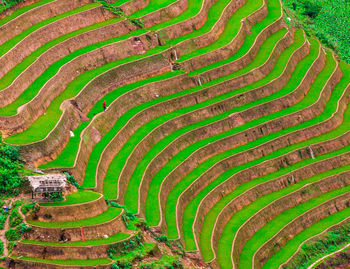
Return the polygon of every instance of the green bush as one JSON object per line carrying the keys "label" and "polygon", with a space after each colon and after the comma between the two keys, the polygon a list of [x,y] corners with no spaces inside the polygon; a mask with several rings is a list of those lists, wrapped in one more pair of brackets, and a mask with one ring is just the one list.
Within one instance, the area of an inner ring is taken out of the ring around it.
{"label": "green bush", "polygon": [[26,224],[22,223],[21,224],[15,227],[16,228],[11,228],[5,232],[5,235],[8,241],[16,241],[20,240],[22,236],[25,232],[29,232],[32,228],[31,226],[27,226]]}
{"label": "green bush", "polygon": [[10,145],[6,145],[0,142],[0,194],[7,195],[17,195],[20,188],[24,182],[24,178],[19,174],[23,167],[23,165],[20,159],[19,152],[19,148]]}
{"label": "green bush", "polygon": [[323,44],[335,50],[340,56],[344,60],[350,63],[350,1],[348,0],[283,0],[285,7],[293,12],[300,21],[307,33],[312,35],[316,35]]}
{"label": "green bush", "polygon": [[18,210],[18,208],[14,208],[11,213],[9,219],[9,224],[11,228],[12,226],[12,228],[17,226],[22,223],[23,223],[23,220]]}
{"label": "green bush", "polygon": [[66,172],[63,173],[66,175],[67,179],[68,182],[72,185],[76,187],[77,189],[84,190],[84,188],[80,186],[76,180],[73,176]]}
{"label": "green bush", "polygon": [[0,239],[0,255],[1,257],[4,253],[4,245],[2,241]]}

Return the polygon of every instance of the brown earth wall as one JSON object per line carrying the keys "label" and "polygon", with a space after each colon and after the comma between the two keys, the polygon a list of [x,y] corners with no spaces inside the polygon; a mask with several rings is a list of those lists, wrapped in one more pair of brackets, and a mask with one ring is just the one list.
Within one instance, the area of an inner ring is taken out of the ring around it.
{"label": "brown earth wall", "polygon": [[40,206],[38,211],[31,215],[29,219],[34,219],[43,222],[58,222],[71,221],[75,221],[92,217],[94,217],[101,214],[108,209],[108,207],[103,196],[100,196],[100,198],[90,202],[78,204],[63,206]]}
{"label": "brown earth wall", "polygon": [[[350,163],[350,154],[344,154],[308,165],[276,179],[257,186],[231,201],[223,210],[220,214],[217,221],[221,224],[214,227],[213,244],[217,253],[218,240],[222,233],[225,224],[229,221],[233,214],[259,197],[256,193],[257,189],[261,191],[258,195],[266,194],[270,189],[281,188],[307,178],[309,178],[317,174],[343,166]],[[282,168],[292,165],[300,161],[310,158],[310,152],[309,147],[304,147],[277,158],[249,168],[237,173],[214,189],[204,200],[201,204],[198,212],[195,226],[196,228],[196,237],[199,238],[199,233],[202,227],[205,216],[212,206],[216,204],[222,197],[233,191],[236,187],[249,181],[277,171]],[[325,154],[342,148],[350,143],[350,132],[334,139],[321,142],[311,146],[316,156]],[[342,115],[347,105],[343,102],[340,114],[330,120],[338,126],[342,120]],[[333,125],[325,125],[325,130],[337,127]],[[318,131],[315,136],[321,135]],[[291,179],[293,175],[295,182]],[[312,129],[309,136],[307,137],[311,137]],[[321,126],[317,129],[322,129]]]}
{"label": "brown earth wall", "polygon": [[[281,98],[282,100],[291,96],[294,98],[293,102],[299,98],[308,91],[317,75],[323,68],[325,63],[325,55],[320,48],[318,57],[317,58],[307,72],[303,79],[303,82],[298,86],[296,88],[291,94]],[[246,143],[244,139],[240,135],[237,139],[236,134],[227,138],[227,142],[223,141],[224,142],[220,148],[216,147],[216,150],[213,151],[212,150],[212,154],[216,154],[219,153],[215,151],[218,150],[221,152],[226,149],[227,149],[227,145],[234,146],[238,146],[241,145],[240,142],[236,145],[239,140],[243,139],[242,143]],[[242,118],[238,115],[233,115],[233,117],[222,121],[224,123],[232,118],[233,123],[240,124],[246,121]],[[208,205],[203,208],[201,206],[200,210],[204,210],[203,212],[199,210],[199,216],[204,217],[209,210]],[[199,224],[201,228],[203,218],[199,218]],[[272,82],[266,85],[267,87],[271,87],[274,82]],[[265,85],[261,89],[265,90]],[[259,92],[258,96],[262,96]],[[220,140],[217,142],[221,144]],[[220,150],[222,146],[223,150]],[[213,134],[216,134],[215,131]],[[217,127],[218,129],[220,125]],[[292,70],[289,71],[292,72]],[[213,126],[214,127],[217,125]],[[221,195],[221,190],[220,193]]]}
{"label": "brown earth wall", "polygon": [[[163,185],[164,187],[161,191],[161,196],[164,200],[170,191],[184,175],[188,173],[192,166],[192,169],[197,165],[193,166],[193,160],[198,158],[201,159],[206,158],[203,156],[208,156],[216,153],[222,151],[222,148],[224,148],[241,145],[241,143],[247,143],[244,141],[253,141],[259,136],[264,134],[260,132],[254,132],[248,136],[245,132],[241,132],[225,139],[223,142],[228,141],[228,142],[221,145],[220,139],[217,143],[209,144],[208,149],[204,148],[204,150],[199,151],[200,155],[196,155],[196,158],[191,158],[186,162],[181,166],[175,170],[173,172],[170,176],[168,176]],[[324,54],[321,58],[320,56],[317,61],[313,64],[313,68],[309,71],[307,76],[303,83],[297,88],[299,89],[297,92],[301,91],[301,95],[304,96],[304,91],[309,89],[318,72],[323,68],[323,64],[319,65],[317,64],[324,62]],[[239,115],[235,115],[234,121],[228,123],[233,126],[233,123],[240,125],[245,121],[243,116],[241,119]],[[267,113],[265,110],[263,113],[253,114],[256,115],[262,115]],[[274,126],[272,129],[281,127]],[[165,200],[160,203],[164,204]],[[188,166],[187,163],[191,163]],[[251,116],[248,112],[247,114]],[[296,97],[298,97],[299,93]],[[242,159],[239,160],[242,161]]]}
{"label": "brown earth wall", "polygon": [[[107,257],[107,250],[110,245],[117,246],[115,249],[118,250],[118,245],[120,250],[123,248],[123,243],[128,240],[134,237],[136,237],[133,235],[124,240],[119,241],[115,243],[101,245],[83,246],[64,246],[64,244],[61,246],[39,245],[35,244],[18,242],[16,246],[13,251],[13,255],[19,256],[34,257],[44,259],[94,259],[99,259]],[[121,251],[115,253],[115,256],[122,255]]]}
{"label": "brown earth wall", "polygon": [[[240,80],[245,76],[251,76],[251,73],[248,74],[217,85],[212,86],[185,96],[161,103],[146,110],[134,117],[132,124],[128,124],[112,141],[109,146],[113,148],[111,151],[108,147],[103,157],[106,156],[111,161],[107,161],[103,158],[101,163],[102,167],[99,167],[98,182],[102,182],[105,176],[105,174],[110,163],[116,154],[127,140],[136,130],[140,126],[156,117],[176,110],[181,108],[199,103],[229,91],[236,87],[242,87],[243,84],[251,82],[251,80]],[[272,59],[279,56],[281,52],[293,42],[292,38],[289,35],[280,41],[272,54],[273,55]],[[273,67],[275,60],[268,60],[265,64],[269,66],[269,70],[264,69],[267,73],[258,71],[256,72],[263,76],[268,73]],[[123,181],[119,186],[120,194],[123,195],[127,185],[127,181]],[[235,83],[236,80],[242,83]],[[230,86],[231,82],[235,86]],[[121,202],[123,201],[123,197],[121,197]]]}
{"label": "brown earth wall", "polygon": [[57,155],[57,149],[63,150],[64,146],[68,143],[70,136],[70,130],[74,130],[78,125],[81,122],[85,120],[80,111],[73,107],[70,101],[63,103],[65,108],[63,112],[62,116],[60,120],[54,129],[49,133],[48,137],[41,140],[37,142],[20,146],[20,152],[21,158],[25,163],[32,164],[36,167],[38,166],[40,162],[45,162],[54,159]]}
{"label": "brown earth wall", "polygon": [[[31,240],[44,241],[59,242],[62,236],[69,241],[82,241],[82,236],[80,227],[64,228],[49,228],[32,225],[32,231],[24,234],[24,238]],[[107,222],[100,224],[88,226],[84,226],[83,229],[85,240],[89,240],[98,239],[104,238],[104,235],[110,236],[120,232],[126,232],[126,228],[120,214],[113,219]]]}
{"label": "brown earth wall", "polygon": [[33,261],[24,260],[20,259],[15,259],[9,258],[8,263],[7,261],[8,267],[10,269],[61,269],[65,268],[74,269],[86,269],[88,268],[93,269],[91,268],[100,269],[108,269],[112,266],[111,265],[107,265],[89,266],[69,265],[58,265]]}
{"label": "brown earth wall", "polygon": [[[262,98],[271,94],[282,88],[286,84],[294,70],[298,62],[308,54],[310,47],[307,44],[295,52],[289,60],[285,70],[279,78],[265,85],[248,92],[227,99],[223,101],[199,110],[191,112],[184,116],[180,123],[177,123],[180,118],[168,122],[155,130],[156,134],[146,136],[153,141],[143,140],[139,147],[132,153],[136,156],[130,157],[132,161],[131,165],[136,165],[137,160],[144,154],[142,151],[149,150],[158,139],[154,138],[160,135],[165,135],[175,128],[179,128],[186,124],[190,124],[195,121],[202,120],[209,115],[211,117],[224,112],[235,107],[241,106],[258,98]],[[177,153],[195,142],[223,132],[233,128],[232,119],[224,120],[215,122],[204,126],[189,132],[175,140],[170,144],[159,154],[150,163],[146,169],[141,188],[143,190],[140,197],[141,213],[144,213],[144,205],[150,182],[157,172]],[[121,178],[125,178],[129,176],[133,170],[128,171],[127,165],[125,171]],[[204,112],[203,116],[196,114]]]}
{"label": "brown earth wall", "polygon": [[[39,151],[39,154],[37,155],[42,155],[47,156],[41,160],[44,160],[39,162],[44,162],[45,162],[52,159],[53,158],[55,158],[58,154],[64,147],[68,141],[68,138],[66,134],[65,136],[65,140],[63,143],[59,143],[60,147],[56,147],[55,149],[57,150],[51,150],[49,156],[45,153],[46,154],[40,154],[41,148],[39,147],[34,146],[35,149],[36,147]],[[72,126],[78,126],[78,123],[74,123],[76,124],[72,124]],[[49,143],[45,142],[45,145],[51,145],[51,143]],[[34,162],[34,160],[37,164],[38,162],[36,162],[36,158],[31,161]],[[1,93],[0,91],[0,97],[1,95],[2,91]],[[273,25],[270,26],[273,27]],[[55,140],[56,142],[57,142],[57,140]],[[58,142],[62,142],[60,141],[58,141]],[[1,106],[1,101],[0,104]],[[269,26],[268,28],[270,28]]]}
{"label": "brown earth wall", "polygon": [[[44,113],[51,103],[53,99],[65,90],[66,86],[78,76],[86,71],[94,68],[134,54],[135,50],[132,46],[124,47],[123,44],[115,45],[106,47],[102,50],[98,50],[78,58],[74,60],[74,63],[66,65],[61,69],[59,73],[50,80],[31,101],[21,108],[18,114],[8,117],[0,117],[0,128],[4,134],[10,134],[17,133],[24,130],[30,126],[38,117]],[[117,66],[101,74],[88,83],[75,98],[78,108],[84,112],[87,102],[91,106],[105,94],[113,90],[117,87],[157,74],[170,68],[169,63],[162,54],[153,56],[154,60],[146,61],[150,58],[141,59],[137,61]],[[91,96],[87,95],[98,83],[100,83]],[[89,96],[83,104],[80,98]],[[120,49],[118,54],[115,53],[114,49]],[[152,47],[152,43],[146,44],[144,46],[148,45]],[[85,65],[82,65],[80,59],[82,59]],[[129,73],[131,69],[134,73]],[[87,57],[89,54],[91,58]]]}
{"label": "brown earth wall", "polygon": [[91,25],[96,23],[105,21],[115,16],[101,6],[98,6],[61,19],[45,26],[33,32],[20,42],[18,43],[0,58],[0,64],[2,67],[0,70],[0,78],[4,76],[7,72],[23,61],[23,59],[42,46],[46,43],[59,37],[66,34]]}
{"label": "brown earth wall", "polygon": [[238,264],[242,250],[245,244],[255,233],[270,221],[277,217],[281,213],[300,204],[308,201],[330,191],[350,185],[350,172],[346,172],[341,175],[331,176],[310,184],[307,184],[303,187],[271,203],[259,211],[240,227],[238,232],[236,234],[235,240],[233,244],[233,253],[232,253],[235,263]]}
{"label": "brown earth wall", "polygon": [[[28,11],[24,13],[5,24],[0,27],[0,45],[4,43],[29,28],[33,25],[50,18],[69,11],[80,7],[92,2],[91,0],[57,0],[38,7]],[[23,7],[39,1],[33,0],[35,1],[25,1],[14,6],[4,12],[0,13],[0,19],[1,19],[8,15],[18,8]]]}
{"label": "brown earth wall", "polygon": [[183,74],[178,76],[157,82],[147,84],[125,94],[121,96],[112,103],[104,113],[98,115],[90,126],[86,130],[83,135],[84,139],[80,143],[81,148],[77,158],[77,162],[73,172],[76,177],[81,179],[84,178],[85,170],[88,160],[93,148],[97,143],[98,141],[92,133],[96,132],[103,136],[110,130],[118,119],[126,112],[130,109],[145,102],[152,101],[157,93],[160,96],[172,94],[195,86],[195,81],[191,80],[187,75]]}
{"label": "brown earth wall", "polygon": [[[68,39],[52,47],[41,55],[6,88],[0,91],[0,107],[3,107],[13,102],[17,98],[18,98],[23,91],[33,83],[35,79],[39,77],[52,64],[62,58],[77,50],[87,46],[129,33],[131,31],[136,29],[135,27],[128,24],[126,20],[124,20],[119,22],[86,32]],[[125,42],[129,42],[127,39]]]}
{"label": "brown earth wall", "polygon": [[306,212],[295,219],[286,226],[270,240],[263,245],[255,254],[253,264],[255,268],[261,268],[267,260],[290,240],[299,233],[309,227],[313,224],[329,216],[349,207],[350,193],[346,193],[324,203],[319,206],[312,209]]}
{"label": "brown earth wall", "polygon": [[150,0],[131,0],[133,1],[129,1],[119,6],[119,8],[121,8],[126,16],[129,16],[134,13],[144,8],[149,4]]}
{"label": "brown earth wall", "polygon": [[188,0],[179,0],[160,10],[150,13],[147,14],[141,17],[141,19],[144,23],[144,27],[148,28],[154,25],[159,24],[177,16],[178,16],[187,9],[188,5]]}
{"label": "brown earth wall", "polygon": [[[220,17],[216,22],[213,28],[208,32],[202,35],[183,41],[176,45],[177,51],[180,56],[189,52],[206,46],[210,44],[215,42],[219,37],[223,31],[229,19],[238,8],[244,4],[246,0],[241,0],[237,1],[233,0],[228,3]],[[194,28],[198,29],[204,25],[207,20],[208,13],[211,6],[218,0],[212,0],[205,4],[198,16],[193,17],[189,23],[180,23],[181,27],[180,29],[183,29],[186,34]],[[171,28],[162,30],[168,35],[172,36],[171,30],[175,27]],[[205,13],[205,16],[201,15]]]}
{"label": "brown earth wall", "polygon": [[[258,10],[250,15],[245,19],[244,19],[238,32],[236,36],[232,40],[229,44],[218,49],[196,57],[187,60],[181,63],[182,67],[188,72],[214,63],[228,58],[236,53],[243,44],[247,35],[249,32],[252,26],[261,21],[266,17],[268,12],[267,10],[266,1],[265,1],[263,6]],[[273,23],[268,27],[263,30],[258,36],[256,43],[262,44],[266,38],[268,36],[275,32],[279,29],[281,29],[283,21],[280,19]],[[181,51],[187,48],[182,46],[178,49],[180,49],[180,55]],[[254,58],[254,54],[249,57]]]}
{"label": "brown earth wall", "polygon": [[[215,164],[203,174],[199,176],[196,180],[181,196],[180,202],[177,209],[177,216],[181,217],[184,210],[188,203],[204,188],[224,171],[231,168],[264,156],[275,151],[276,150],[290,145],[292,139],[282,136],[267,143],[244,152],[238,153]],[[325,86],[318,101],[305,109],[288,116],[269,121],[262,125],[265,127],[258,126],[248,131],[249,135],[234,141],[245,141],[252,134],[255,138],[249,141],[252,141],[261,136],[290,127],[313,118],[320,114],[323,110],[331,94],[332,90],[339,81],[342,76],[341,71],[338,66]],[[168,182],[174,180],[174,176],[179,181],[183,176],[193,169],[188,166],[183,166],[187,169],[178,169],[176,174],[167,178]],[[214,148],[216,153],[223,146],[219,145]],[[162,199],[166,198],[161,191],[161,197]],[[161,201],[162,205],[165,206],[165,201]],[[180,222],[179,227],[183,226]],[[292,135],[287,135],[293,137],[294,132]]]}
{"label": "brown earth wall", "polygon": [[[165,51],[164,55],[160,54],[156,55],[134,62],[122,65],[112,69],[96,78],[83,89],[74,99],[76,105],[85,115],[92,107],[101,97],[117,88],[130,83],[169,71],[170,67],[167,59],[168,55]],[[34,147],[37,151],[38,158],[34,159],[36,165],[38,165],[47,161],[48,157],[55,154],[57,154],[64,148],[65,144],[62,143],[56,147],[51,147],[58,142],[61,142],[64,136],[69,141],[69,133],[67,130],[55,128],[54,130],[61,134],[59,141],[55,140],[55,136],[49,136],[49,138],[42,141],[38,144],[30,147]],[[51,150],[49,155],[41,151],[41,145],[49,145]],[[71,122],[71,124],[78,126],[79,122]],[[22,147],[22,152],[26,150],[26,149]],[[101,138],[99,134],[97,138]]]}

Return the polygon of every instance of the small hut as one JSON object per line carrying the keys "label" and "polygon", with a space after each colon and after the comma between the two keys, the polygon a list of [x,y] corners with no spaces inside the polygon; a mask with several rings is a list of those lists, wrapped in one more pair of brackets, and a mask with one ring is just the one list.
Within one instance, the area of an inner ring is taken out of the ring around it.
{"label": "small hut", "polygon": [[30,184],[32,191],[32,198],[36,197],[36,194],[41,194],[48,193],[59,192],[61,193],[65,191],[66,184],[67,180],[66,175],[62,174],[48,174],[46,175],[28,176],[27,178]]}

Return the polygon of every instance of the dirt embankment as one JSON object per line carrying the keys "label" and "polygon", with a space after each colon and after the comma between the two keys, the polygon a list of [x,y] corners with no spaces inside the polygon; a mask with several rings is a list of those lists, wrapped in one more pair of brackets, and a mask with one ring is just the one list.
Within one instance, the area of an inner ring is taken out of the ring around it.
{"label": "dirt embankment", "polygon": [[[69,11],[80,7],[85,5],[91,2],[90,0],[57,0],[46,4],[39,6],[28,11],[16,17],[0,27],[0,44],[2,44],[29,28],[33,25],[50,18]],[[1,19],[9,15],[18,8],[26,6],[39,1],[35,0],[28,0],[20,3],[12,7],[4,12],[0,14],[0,19]]]}
{"label": "dirt embankment", "polygon": [[[168,59],[169,55],[167,51],[162,54],[158,54],[154,56],[147,57],[137,61],[118,66],[102,74],[84,87],[84,88],[74,99],[75,108],[84,114],[87,113],[96,102],[106,94],[117,88],[130,83],[166,72],[171,70]],[[62,150],[65,145],[61,144],[60,148],[53,150],[52,145],[48,142],[53,141],[53,145],[57,143],[54,141],[56,133],[53,136],[49,135],[49,139],[45,139],[42,141],[26,146],[21,146],[21,154],[26,162],[31,162],[34,160],[35,165],[39,165],[49,159]],[[53,129],[63,136],[58,140],[62,143],[63,138],[69,139],[69,132],[64,129]],[[40,148],[49,146],[52,151],[46,151],[46,148]],[[70,122],[70,124],[76,124],[76,122]],[[44,154],[50,152],[49,156]],[[47,103],[45,99],[41,101]],[[33,159],[33,157],[37,157],[37,159]]]}
{"label": "dirt embankment", "polygon": [[[305,140],[309,138],[304,136],[297,136],[293,133],[286,136],[283,136],[249,150],[238,153],[222,160],[214,165],[196,179],[186,191],[181,195],[179,204],[177,210],[177,216],[181,217],[186,206],[201,190],[225,171],[232,168],[264,156],[273,152],[278,149],[285,147],[301,139]],[[236,140],[239,141],[245,141],[249,137],[254,137],[251,141],[270,133],[284,129],[314,118],[322,112],[331,94],[332,90],[341,78],[342,74],[338,66],[333,73],[333,74],[324,87],[318,101],[308,107],[307,108],[284,117],[269,121],[261,126],[254,127],[246,132],[241,133],[241,135],[245,133],[244,138]],[[178,220],[181,227],[182,221]],[[187,166],[186,174],[189,170]],[[179,176],[181,177],[181,172]]]}
{"label": "dirt embankment", "polygon": [[[201,109],[195,110],[167,122],[150,133],[134,151],[133,156],[129,159],[137,160],[145,154],[145,150],[149,150],[157,141],[171,132],[185,126],[225,112],[226,111],[271,94],[276,91],[282,88],[288,80],[296,65],[308,52],[308,46],[304,46],[293,55],[290,60],[285,71],[281,77],[270,83],[240,95],[237,95]],[[179,152],[188,146],[198,141],[223,132],[233,128],[234,124],[231,118],[225,119],[200,127],[181,136],[170,144],[151,161],[146,170],[143,177],[141,189],[143,190],[140,197],[141,213],[144,213],[144,205],[147,195],[147,191],[150,183],[155,174],[174,156]],[[124,179],[130,175],[134,168],[128,164],[131,167],[126,166],[123,175],[120,177]],[[223,87],[226,91],[230,87]],[[220,93],[220,88],[216,91]]]}
{"label": "dirt embankment", "polygon": [[[119,144],[117,148],[112,141],[109,146],[114,147],[114,151],[107,151],[111,154],[109,158],[111,161],[116,154],[117,154],[121,147],[121,142],[127,140],[140,126],[154,118],[164,114],[169,113],[178,109],[192,105],[194,105],[198,103],[214,97],[246,84],[245,83],[249,83],[249,80],[243,82],[241,77],[250,76],[253,72],[259,73],[264,77],[265,72],[260,73],[260,71],[255,70],[245,75],[244,75],[223,83],[197,91],[188,95],[166,101],[153,106],[139,114],[122,130],[115,139]],[[279,42],[274,51],[274,56],[278,57],[281,52],[293,42],[293,38],[288,35],[280,42]],[[124,192],[127,186],[127,180],[120,182],[119,188],[120,190],[119,194],[122,195],[119,200],[122,202]],[[269,66],[269,70],[273,68],[274,63],[273,61],[269,61],[265,64]],[[98,174],[98,182],[102,182],[104,175],[102,174]],[[109,162],[107,162],[103,159],[102,165],[108,168]],[[230,84],[234,84],[231,88]]]}
{"label": "dirt embankment", "polygon": [[[63,260],[70,259],[97,259],[106,258],[107,254],[107,250],[110,245],[113,244],[116,250],[123,249],[123,245],[125,241],[134,238],[136,234],[134,234],[126,239],[113,243],[103,244],[99,245],[85,246],[65,246],[62,242],[62,246],[39,245],[35,244],[18,242],[16,246],[13,251],[13,254],[17,256],[25,256],[34,257],[42,259],[59,259]],[[117,255],[122,255],[121,250],[115,254]]]}
{"label": "dirt embankment", "polygon": [[[317,174],[337,168],[346,165],[350,163],[350,154],[346,153],[341,155],[330,158],[302,167],[276,179],[260,184],[239,196],[230,202],[218,216],[217,221],[221,225],[215,225],[212,238],[215,251],[217,252],[218,241],[222,233],[224,226],[228,222],[235,212],[246,206],[260,197],[273,191],[276,191],[289,185],[311,177]],[[306,159],[310,158],[310,147],[304,147],[277,158],[252,167],[235,174],[216,188],[203,200],[197,213],[196,224],[196,236],[198,239],[202,224],[205,216],[210,209],[222,197],[233,191],[236,187],[249,181],[273,172]],[[342,148],[350,143],[350,132],[349,132],[335,139],[329,140],[312,145],[312,150],[316,156],[325,154]],[[332,118],[330,121],[335,121],[337,126],[341,121],[341,116]],[[340,114],[342,115],[346,107],[347,102],[343,102]],[[327,131],[327,125],[320,124],[319,129],[323,129],[323,132]]]}
{"label": "dirt embankment", "polygon": [[[51,145],[53,144],[47,141],[42,141],[42,143],[36,143],[29,146],[33,149],[37,149],[36,152],[44,150],[43,154],[38,153],[37,155],[45,156],[47,157],[42,159],[45,161],[49,160],[53,157],[57,156],[57,155],[63,148],[62,146],[60,147],[52,147],[50,148],[55,150],[46,151],[47,146],[43,147],[40,144]],[[60,139],[60,143],[56,143],[54,144],[60,145],[65,145],[67,142],[69,138],[66,133],[66,135],[62,136],[56,136],[55,134],[55,137]],[[67,123],[66,126],[70,125],[71,128],[68,129],[73,129],[77,127],[79,123],[80,122],[70,122],[66,119],[64,120],[60,121],[59,125],[61,125],[61,122],[63,121]],[[57,125],[55,129],[52,133],[63,133],[56,130],[59,127]],[[41,162],[36,162],[36,158],[34,158],[30,161],[33,162],[39,163]],[[50,156],[47,156],[46,152],[51,152]],[[175,25],[174,26],[170,26],[168,27],[173,27],[175,28],[179,26]],[[50,140],[49,138],[45,140]],[[38,69],[33,69],[36,70]],[[0,94],[1,96],[1,91]]]}
{"label": "dirt embankment", "polygon": [[[235,36],[230,43],[218,49],[196,57],[192,58],[181,63],[184,69],[188,72],[199,68],[205,66],[221,61],[228,58],[236,53],[242,46],[244,42],[247,35],[250,34],[250,29],[256,24],[264,19],[268,15],[267,4],[265,0],[263,5],[260,9],[253,13],[248,16],[241,21],[241,26],[238,32]],[[270,34],[278,30],[283,25],[283,21],[281,18],[275,22],[264,29],[259,35],[253,47],[259,47]],[[186,47],[183,45],[190,46],[190,44],[184,44],[179,47],[181,53],[182,50],[186,51]],[[255,57],[253,53],[250,56],[251,60]],[[221,22],[217,27],[221,27]],[[226,20],[226,14],[225,16],[225,22]]]}
{"label": "dirt embankment", "polygon": [[[50,241],[54,242],[67,241],[83,241],[81,227],[61,228],[49,228],[32,225],[32,230],[24,235],[24,239],[43,241]],[[120,232],[125,232],[126,228],[120,214],[113,219],[105,223],[88,226],[83,226],[83,233],[86,240],[103,239],[105,235],[110,236]]]}
{"label": "dirt embankment", "polygon": [[61,36],[99,22],[105,21],[113,17],[113,14],[102,7],[98,6],[61,19],[42,27],[28,35],[0,58],[0,64],[2,67],[0,70],[0,78],[4,76],[7,72],[23,61],[23,59],[30,55],[33,52],[48,42]]}
{"label": "dirt embankment", "polygon": [[306,212],[295,219],[287,225],[279,232],[272,238],[261,247],[255,254],[253,258],[253,262],[254,268],[261,268],[268,259],[275,253],[279,250],[290,240],[299,233],[309,227],[313,224],[329,216],[349,207],[350,205],[349,201],[350,197],[350,193],[346,193],[330,200]]}
{"label": "dirt embankment", "polygon": [[319,181],[309,184],[307,184],[303,187],[271,203],[259,211],[240,227],[235,237],[233,244],[233,251],[232,253],[235,263],[238,264],[242,249],[248,240],[260,229],[270,221],[277,217],[281,213],[298,205],[306,202],[323,194],[333,190],[342,188],[350,184],[350,177],[349,179],[350,172],[339,175],[325,178]]}
{"label": "dirt embankment", "polygon": [[[65,40],[49,49],[42,54],[25,70],[6,88],[0,91],[0,107],[3,107],[9,104],[19,97],[22,92],[33,83],[35,79],[39,77],[47,68],[55,62],[65,57],[75,51],[84,47],[126,34],[136,29],[136,27],[128,23],[127,20],[123,20],[110,25],[105,26],[77,35]],[[126,40],[125,46],[128,46],[128,40]]]}
{"label": "dirt embankment", "polygon": [[103,196],[102,196],[96,200],[90,202],[79,204],[70,205],[64,206],[40,206],[38,211],[29,217],[29,219],[38,220],[42,222],[58,222],[71,221],[75,221],[92,217],[102,214],[108,208],[105,201]]}

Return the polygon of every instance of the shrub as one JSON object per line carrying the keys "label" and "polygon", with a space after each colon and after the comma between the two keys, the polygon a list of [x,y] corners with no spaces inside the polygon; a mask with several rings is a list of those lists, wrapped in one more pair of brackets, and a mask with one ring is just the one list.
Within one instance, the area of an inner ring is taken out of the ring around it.
{"label": "shrub", "polygon": [[23,220],[18,210],[18,208],[14,208],[11,213],[9,217],[9,224],[11,228],[15,227],[20,224],[23,223]]}
{"label": "shrub", "polygon": [[20,174],[20,170],[22,169],[23,165],[20,159],[19,152],[19,148],[10,145],[6,145],[0,142],[0,193],[4,195],[17,195],[20,188],[24,182],[24,180]]}
{"label": "shrub", "polygon": [[79,185],[79,184],[73,176],[66,172],[64,172],[65,176],[66,174],[67,180],[70,184],[74,186],[78,189],[83,190],[84,188]]}
{"label": "shrub", "polygon": [[4,245],[2,241],[0,239],[0,255],[1,257],[4,253]]}

